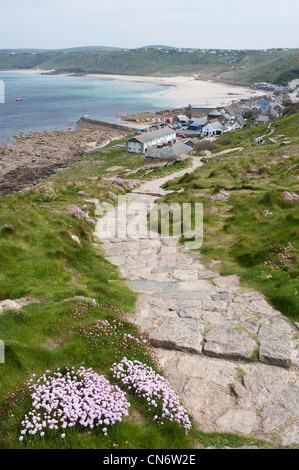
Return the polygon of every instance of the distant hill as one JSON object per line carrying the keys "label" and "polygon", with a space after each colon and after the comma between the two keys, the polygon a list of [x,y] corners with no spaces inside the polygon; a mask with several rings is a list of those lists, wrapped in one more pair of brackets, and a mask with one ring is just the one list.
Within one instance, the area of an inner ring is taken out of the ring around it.
{"label": "distant hill", "polygon": [[167,50],[176,49],[176,48],[172,46],[160,45],[147,45],[149,46],[144,46],[137,49],[142,50],[147,50],[152,49]]}
{"label": "distant hill", "polygon": [[67,48],[61,49],[57,49],[57,51],[76,52],[88,52],[107,51],[122,50],[124,49],[119,47],[95,46],[83,46],[79,47]]}
{"label": "distant hill", "polygon": [[17,53],[24,52],[24,53],[28,52],[85,52],[104,51],[123,50],[124,48],[117,47],[103,46],[81,46],[79,47],[66,48],[56,49],[33,49],[29,48],[25,49],[0,49],[0,52],[13,52]]}
{"label": "distant hill", "polygon": [[296,75],[298,69],[299,49],[244,50],[205,50],[189,48],[174,48],[170,46],[153,45],[129,50],[99,46],[93,46],[65,49],[57,51],[29,50],[0,51],[0,70],[31,69],[38,68],[46,70],[55,70],[59,73],[74,73],[78,74],[91,73],[151,76],[184,75],[197,74],[199,79],[216,81],[238,85],[249,86],[256,82],[266,81],[272,83],[280,82],[287,77]]}
{"label": "distant hill", "polygon": [[24,48],[20,49],[8,48],[3,48],[5,49],[0,49],[0,54],[1,52],[18,53],[24,53],[41,52],[45,52],[49,50],[47,49],[38,49]]}

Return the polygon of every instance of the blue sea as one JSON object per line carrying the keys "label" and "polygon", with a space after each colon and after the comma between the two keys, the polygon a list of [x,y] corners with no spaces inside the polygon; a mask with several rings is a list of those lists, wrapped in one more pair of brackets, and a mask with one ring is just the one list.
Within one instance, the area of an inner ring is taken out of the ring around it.
{"label": "blue sea", "polygon": [[[10,143],[15,135],[22,133],[62,130],[76,126],[76,122],[82,115],[87,114],[92,118],[115,123],[122,123],[115,115],[148,111],[152,112],[172,108],[173,104],[163,94],[169,87],[158,86],[130,81],[123,81],[115,79],[106,79],[87,77],[75,77],[69,76],[32,74],[0,71],[0,87],[4,81],[5,95],[5,100],[3,104],[0,95],[0,145]],[[19,97],[23,98],[19,103],[15,100]]]}

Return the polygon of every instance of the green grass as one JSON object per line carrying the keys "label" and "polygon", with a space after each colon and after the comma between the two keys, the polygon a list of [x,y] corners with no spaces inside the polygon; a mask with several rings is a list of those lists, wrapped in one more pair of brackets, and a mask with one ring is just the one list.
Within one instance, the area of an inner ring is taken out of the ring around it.
{"label": "green grass", "polygon": [[[256,289],[264,293],[273,306],[294,321],[299,320],[299,230],[299,214],[298,201],[288,201],[285,197],[285,191],[299,195],[299,163],[298,156],[299,144],[298,135],[299,113],[277,119],[272,124],[276,131],[270,136],[277,140],[277,144],[257,146],[253,140],[266,132],[264,126],[223,137],[217,140],[218,146],[214,153],[230,147],[245,147],[244,151],[239,151],[209,159],[203,159],[204,165],[191,174],[186,175],[178,181],[168,183],[163,187],[177,191],[184,189],[182,194],[174,193],[164,199],[167,203],[178,202],[200,202],[204,204],[204,239],[202,248],[203,262],[207,264],[213,259],[221,259],[220,271],[222,275],[239,274],[244,287]],[[227,194],[226,200],[210,199],[224,190]],[[284,138],[292,142],[286,146],[280,146]]]}
{"label": "green grass", "polygon": [[215,433],[217,432],[209,433],[204,433],[195,429],[193,432],[194,437],[198,439],[201,444],[205,447],[214,446],[212,447],[221,448],[226,447],[237,448],[243,446],[255,446],[261,448],[266,447],[270,448],[273,446],[270,444],[265,445],[265,442],[259,439],[252,437],[243,437],[229,433]]}
{"label": "green grass", "polygon": [[[124,347],[124,333],[130,333],[140,337],[138,330],[125,320],[118,310],[110,305],[104,304],[96,307],[86,301],[68,301],[70,302],[31,304],[21,312],[8,311],[1,318],[1,334],[6,346],[6,363],[0,368],[1,390],[2,397],[17,387],[22,387],[25,379],[29,379],[33,371],[38,376],[43,374],[46,369],[54,370],[65,366],[78,368],[82,366],[87,368],[91,367],[97,372],[111,378],[110,368],[115,361],[120,360],[123,355],[131,359],[137,359],[156,367],[150,355],[145,345],[136,350],[130,342]],[[30,408],[29,397],[13,409],[14,417],[12,418],[6,413],[0,423],[1,447],[42,448],[111,448],[115,442],[122,448],[141,448],[154,446],[154,448],[177,448],[181,444],[185,447],[190,447],[190,442],[181,429],[175,426],[160,428],[151,422],[147,413],[134,397],[131,398],[130,416],[122,423],[112,428],[107,437],[103,438],[101,431],[87,432],[77,427],[68,432],[65,441],[60,440],[58,433],[52,433],[46,438],[37,437],[21,444],[17,441],[21,418]],[[96,344],[96,338],[91,345],[89,336],[83,333],[93,327],[96,321],[104,319],[112,322],[117,319],[122,325],[119,329],[117,339],[109,337],[109,341],[104,337]],[[10,404],[17,400],[7,400]],[[3,402],[1,411],[6,408]],[[121,349],[117,355],[117,348]]]}
{"label": "green grass", "polygon": [[[92,226],[87,222],[78,219],[73,215],[64,212],[68,205],[76,203],[76,198],[73,194],[67,195],[67,190],[58,200],[48,203],[34,202],[35,196],[33,190],[21,195],[15,195],[5,198],[1,202],[0,230],[1,235],[0,286],[0,298],[19,298],[24,296],[41,297],[46,300],[59,300],[74,295],[84,295],[88,290],[92,296],[96,296],[100,294],[107,298],[107,291],[111,292],[112,287],[107,287],[109,279],[118,279],[117,271],[100,256],[96,256],[96,251],[90,242],[92,238]],[[70,237],[73,235],[78,236],[82,244],[82,248]],[[119,294],[115,293],[117,300]]]}
{"label": "green grass", "polygon": [[[158,167],[156,168],[153,166],[149,173],[148,169],[143,168],[133,174],[138,179],[144,180],[145,177],[152,179],[161,178],[165,176],[174,172],[180,171],[191,166],[192,162],[192,160],[190,157],[185,160],[180,162],[173,161],[167,162],[169,163],[161,168]],[[148,165],[151,166],[151,164]]]}

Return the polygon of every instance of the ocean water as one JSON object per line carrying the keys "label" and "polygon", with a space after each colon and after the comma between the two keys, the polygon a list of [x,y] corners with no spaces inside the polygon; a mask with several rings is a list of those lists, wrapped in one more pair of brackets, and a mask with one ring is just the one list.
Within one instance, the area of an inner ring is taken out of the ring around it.
{"label": "ocean water", "polygon": [[[0,83],[5,87],[4,104],[0,98],[0,146],[12,141],[14,136],[21,133],[40,132],[66,129],[70,127],[74,128],[78,119],[84,114],[88,114],[91,118],[116,123],[122,122],[115,116],[119,114],[159,110],[173,108],[172,103],[162,94],[170,88],[148,84],[143,84],[135,82],[87,77],[76,77],[5,72],[0,72]],[[23,97],[21,103],[15,100],[19,97]]]}

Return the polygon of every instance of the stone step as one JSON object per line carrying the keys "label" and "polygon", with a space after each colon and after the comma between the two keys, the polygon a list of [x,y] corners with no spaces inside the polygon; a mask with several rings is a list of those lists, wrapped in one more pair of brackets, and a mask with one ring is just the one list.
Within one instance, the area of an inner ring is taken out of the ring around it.
{"label": "stone step", "polygon": [[159,281],[155,281],[138,280],[134,281],[129,281],[128,283],[132,290],[136,292],[143,292],[164,293],[172,293],[176,294],[177,290],[176,284],[169,282]]}

